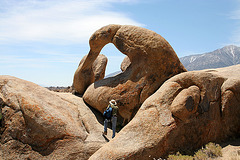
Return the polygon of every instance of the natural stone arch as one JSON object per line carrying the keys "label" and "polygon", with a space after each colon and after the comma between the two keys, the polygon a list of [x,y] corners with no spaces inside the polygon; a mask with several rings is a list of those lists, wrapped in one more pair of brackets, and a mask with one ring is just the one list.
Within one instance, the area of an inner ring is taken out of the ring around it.
{"label": "natural stone arch", "polygon": [[120,116],[129,121],[135,114],[143,102],[159,88],[163,82],[169,78],[186,70],[179,60],[175,52],[169,43],[160,35],[150,30],[139,27],[126,25],[108,25],[96,31],[91,37],[89,41],[90,46],[90,50],[85,61],[82,66],[82,70],[91,70],[93,63],[104,46],[109,43],[113,43],[120,52],[128,56],[131,63],[127,69],[122,73],[114,77],[112,77],[95,82],[89,86],[83,96],[84,100],[91,106],[102,112],[107,105],[110,99],[115,99],[118,103]]}

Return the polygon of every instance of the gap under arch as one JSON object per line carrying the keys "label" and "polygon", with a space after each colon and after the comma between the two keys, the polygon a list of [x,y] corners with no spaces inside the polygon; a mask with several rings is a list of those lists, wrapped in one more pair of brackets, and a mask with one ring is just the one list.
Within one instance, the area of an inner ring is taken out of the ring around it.
{"label": "gap under arch", "polygon": [[108,59],[108,61],[105,72],[105,77],[110,77],[116,75],[117,73],[121,73],[121,64],[123,60],[126,56],[117,49],[114,44],[110,43],[103,47],[103,48],[100,53],[101,54],[105,55]]}

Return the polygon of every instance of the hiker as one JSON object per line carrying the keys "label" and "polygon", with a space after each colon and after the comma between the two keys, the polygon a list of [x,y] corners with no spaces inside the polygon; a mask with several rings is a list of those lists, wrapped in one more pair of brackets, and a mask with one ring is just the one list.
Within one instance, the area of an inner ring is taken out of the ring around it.
{"label": "hiker", "polygon": [[116,137],[115,136],[116,128],[117,120],[117,116],[118,108],[117,103],[114,99],[110,101],[109,100],[109,104],[108,106],[104,112],[103,114],[104,118],[104,130],[103,135],[107,135],[107,131],[108,121],[109,123],[111,119],[112,125],[112,132],[113,130],[112,138]]}

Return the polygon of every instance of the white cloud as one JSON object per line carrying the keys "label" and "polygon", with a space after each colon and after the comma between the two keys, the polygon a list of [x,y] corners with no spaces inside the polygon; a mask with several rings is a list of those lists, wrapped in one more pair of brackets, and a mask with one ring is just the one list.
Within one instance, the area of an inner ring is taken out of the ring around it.
{"label": "white cloud", "polygon": [[25,0],[21,1],[15,0],[9,0],[7,1],[0,1],[0,43],[18,43],[24,41],[34,41],[60,44],[73,43],[86,43],[93,32],[104,25],[111,24],[129,24],[141,26],[141,24],[128,17],[125,13],[123,13],[112,11],[112,5],[115,3],[131,3],[131,0],[71,0],[67,1],[61,0]]}
{"label": "white cloud", "polygon": [[[94,31],[105,25],[112,24],[128,24],[142,26],[142,25],[131,18],[126,13],[114,11],[114,7],[121,3],[126,3],[130,5],[136,3],[141,0],[20,0],[0,0],[0,68],[1,66],[0,74],[5,74],[14,76],[40,84],[45,84],[46,86],[55,85],[65,85],[63,86],[71,85],[74,72],[76,69],[81,58],[88,53],[88,42],[89,38]],[[120,54],[115,57],[109,57],[109,67],[106,72],[112,72],[112,70],[119,70],[120,59],[125,56]],[[107,55],[118,51],[110,50],[105,52]],[[67,44],[70,46],[62,46]]]}

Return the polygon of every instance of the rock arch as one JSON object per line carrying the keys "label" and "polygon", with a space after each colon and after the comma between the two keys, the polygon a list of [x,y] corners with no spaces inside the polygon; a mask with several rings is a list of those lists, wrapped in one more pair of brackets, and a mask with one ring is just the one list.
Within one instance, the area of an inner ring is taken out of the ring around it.
{"label": "rock arch", "polygon": [[122,73],[114,77],[112,77],[95,82],[88,87],[83,96],[83,98],[88,104],[102,112],[107,105],[110,99],[115,99],[118,103],[120,115],[126,120],[130,120],[135,114],[143,102],[159,88],[164,81],[177,74],[186,71],[186,70],[179,60],[175,52],[169,43],[160,35],[150,30],[139,27],[127,25],[108,25],[96,31],[89,40],[90,50],[86,58],[81,67],[83,73],[87,71],[92,77],[92,65],[104,46],[109,43],[113,43],[117,49],[128,57],[131,63],[127,69]]}

